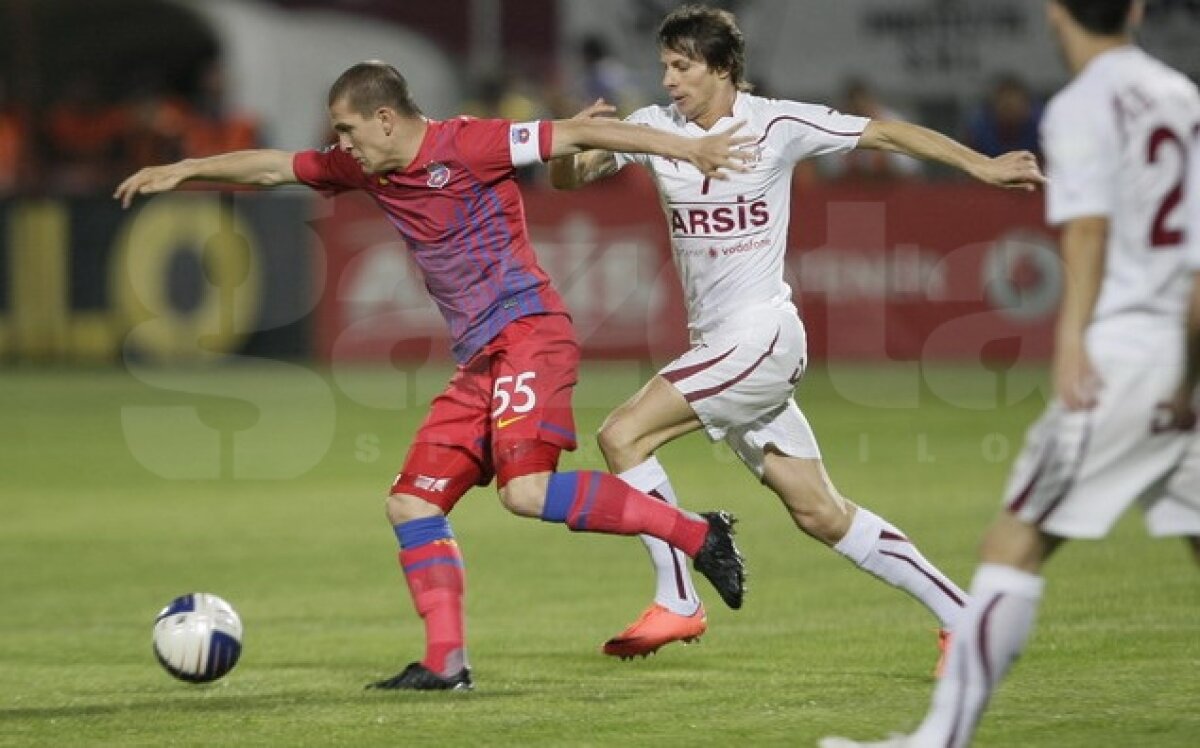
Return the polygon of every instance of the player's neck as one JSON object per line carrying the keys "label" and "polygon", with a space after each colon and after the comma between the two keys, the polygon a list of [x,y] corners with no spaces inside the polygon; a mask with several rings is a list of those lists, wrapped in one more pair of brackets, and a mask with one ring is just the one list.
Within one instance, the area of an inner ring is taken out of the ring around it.
{"label": "player's neck", "polygon": [[721,118],[733,116],[733,106],[737,96],[737,89],[731,86],[727,89],[723,89],[715,95],[711,104],[706,110],[692,121],[704,130],[710,130]]}
{"label": "player's neck", "polygon": [[1066,56],[1073,75],[1077,75],[1095,58],[1109,51],[1132,44],[1132,37],[1128,35],[1116,36],[1096,36],[1084,34],[1080,34],[1067,40],[1066,49]]}
{"label": "player's neck", "polygon": [[405,171],[411,167],[419,152],[429,125],[428,121],[422,115],[400,120],[395,135],[395,146],[392,153],[385,166],[387,171]]}

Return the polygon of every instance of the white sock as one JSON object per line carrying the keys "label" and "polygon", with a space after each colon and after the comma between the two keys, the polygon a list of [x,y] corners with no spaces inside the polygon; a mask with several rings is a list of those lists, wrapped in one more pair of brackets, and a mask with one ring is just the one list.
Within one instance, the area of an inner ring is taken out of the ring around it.
{"label": "white sock", "polygon": [[959,618],[967,601],[966,593],[926,560],[902,532],[869,510],[858,507],[850,528],[834,549],[864,570],[884,581],[907,592],[925,605],[939,620],[942,628],[951,629]]}
{"label": "white sock", "polygon": [[935,690],[930,710],[912,740],[913,745],[922,746],[926,744],[959,748],[969,745],[993,691],[1023,650],[1031,632],[1044,587],[1044,580],[1039,576],[1003,565],[983,564],[977,570],[971,587],[971,600],[954,631],[953,643],[945,671]]}
{"label": "white sock", "polygon": [[[646,535],[639,535],[649,554],[655,569],[656,579],[655,602],[680,615],[689,616],[696,612],[700,604],[693,582],[685,554],[664,542]],[[678,501],[665,471],[655,456],[651,456],[646,461],[617,475],[635,489],[661,499],[674,506],[678,506]]]}

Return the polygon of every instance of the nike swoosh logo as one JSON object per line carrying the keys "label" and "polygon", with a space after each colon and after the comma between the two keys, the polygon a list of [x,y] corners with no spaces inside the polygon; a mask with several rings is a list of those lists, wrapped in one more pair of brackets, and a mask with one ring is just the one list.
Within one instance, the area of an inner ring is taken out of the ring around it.
{"label": "nike swoosh logo", "polygon": [[510,425],[527,417],[526,415],[519,415],[506,419],[504,418],[498,419],[496,424],[498,429],[503,429]]}

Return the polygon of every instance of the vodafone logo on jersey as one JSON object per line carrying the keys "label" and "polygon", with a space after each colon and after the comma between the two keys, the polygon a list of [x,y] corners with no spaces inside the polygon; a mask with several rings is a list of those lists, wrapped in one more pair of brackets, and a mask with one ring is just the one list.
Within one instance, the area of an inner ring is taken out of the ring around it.
{"label": "vodafone logo on jersey", "polygon": [[767,202],[763,200],[747,201],[740,196],[734,204],[705,204],[672,206],[670,213],[672,232],[675,236],[712,236],[716,237],[741,233],[749,229],[761,228],[770,222],[770,215]]}

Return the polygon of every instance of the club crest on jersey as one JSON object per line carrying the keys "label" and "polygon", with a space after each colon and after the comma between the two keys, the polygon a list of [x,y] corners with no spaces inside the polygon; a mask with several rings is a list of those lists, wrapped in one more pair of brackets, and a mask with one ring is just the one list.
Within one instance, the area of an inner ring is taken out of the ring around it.
{"label": "club crest on jersey", "polygon": [[522,145],[528,143],[531,137],[531,133],[528,127],[521,126],[512,128],[510,136],[512,143],[518,145]]}
{"label": "club crest on jersey", "polygon": [[435,163],[429,164],[426,168],[429,175],[427,182],[428,187],[440,189],[447,184],[450,178],[450,168],[444,164],[436,161]]}

